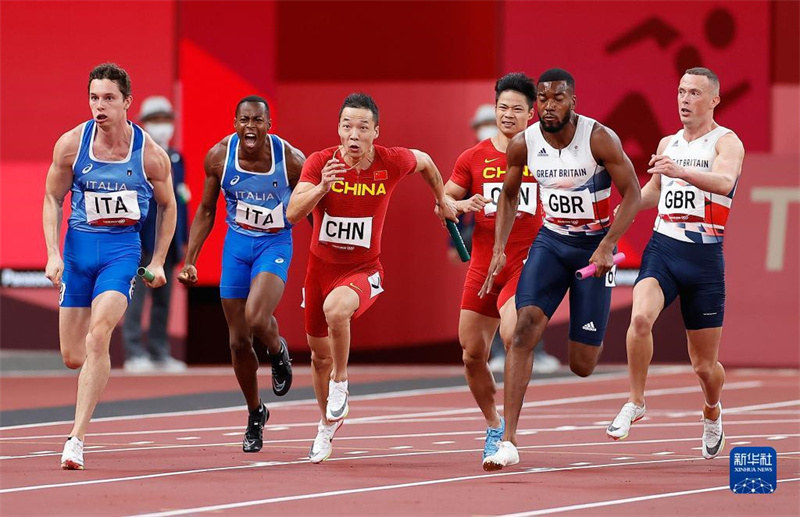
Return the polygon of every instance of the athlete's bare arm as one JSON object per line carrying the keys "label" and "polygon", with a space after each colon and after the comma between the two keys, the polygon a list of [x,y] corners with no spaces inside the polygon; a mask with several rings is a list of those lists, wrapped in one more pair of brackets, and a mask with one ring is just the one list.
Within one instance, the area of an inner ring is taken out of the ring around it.
{"label": "athlete's bare arm", "polygon": [[514,136],[509,143],[507,150],[507,170],[504,180],[502,189],[497,202],[498,206],[495,218],[495,239],[492,258],[484,284],[479,292],[479,296],[483,297],[492,287],[494,278],[505,266],[506,258],[504,250],[515,219],[519,200],[519,193],[523,175],[523,171],[527,160],[527,146],[524,131]]}
{"label": "athlete's bare arm", "polygon": [[177,216],[177,207],[172,180],[171,163],[169,156],[149,135],[145,135],[144,162],[145,173],[153,187],[153,197],[157,205],[156,234],[153,256],[150,263],[146,268],[154,274],[154,279],[150,281],[144,280],[145,284],[154,288],[164,285],[167,281],[165,273],[163,268],[169,248],[175,232]]}
{"label": "athlete's bare arm", "polygon": [[727,195],[733,190],[740,174],[745,151],[742,142],[734,133],[729,132],[718,140],[716,147],[717,155],[712,164],[711,171],[701,171],[691,167],[687,168],[678,165],[671,159],[660,152],[651,158],[647,172],[653,174],[662,174],[669,177],[683,180],[704,191],[721,195]]}
{"label": "athlete's bare arm", "polygon": [[589,260],[590,264],[595,264],[597,268],[595,276],[599,277],[605,275],[613,266],[613,250],[622,234],[628,229],[640,207],[641,191],[635,171],[632,163],[623,150],[620,140],[614,132],[596,122],[591,135],[590,142],[593,156],[598,163],[603,165],[609,173],[613,183],[622,196],[622,201],[619,206],[616,215],[608,231]]}
{"label": "athlete's bare arm", "polygon": [[444,187],[445,194],[448,199],[455,207],[458,214],[464,214],[470,212],[478,212],[482,210],[486,204],[491,203],[491,199],[485,197],[477,193],[467,199],[463,199],[469,191],[466,188],[462,187],[451,180],[448,180]]}
{"label": "athlete's bare arm", "polygon": [[334,156],[324,166],[321,172],[321,180],[319,184],[315,184],[308,181],[298,182],[293,191],[286,214],[287,220],[292,224],[296,224],[302,219],[308,216],[317,204],[330,190],[335,182],[342,180],[342,175],[347,171],[344,162],[339,160]]}
{"label": "athlete's bare arm", "polygon": [[457,221],[455,204],[446,198],[443,186],[443,181],[440,172],[431,158],[427,153],[414,149],[410,149],[416,160],[417,165],[414,172],[419,172],[432,191],[436,201],[436,207],[435,212],[444,226],[446,220]]}
{"label": "athlete's bare arm", "polygon": [[81,124],[61,136],[54,147],[53,158],[46,177],[45,195],[43,205],[43,226],[47,255],[47,264],[45,270],[45,274],[55,287],[60,287],[64,266],[60,248],[60,231],[63,214],[63,202],[72,185],[73,177],[72,166],[79,148],[81,131]]}
{"label": "athlete's bare arm", "polygon": [[187,285],[194,285],[197,281],[197,271],[195,265],[201,248],[213,228],[216,212],[217,201],[221,187],[222,172],[224,167],[228,140],[231,137],[227,137],[209,150],[205,159],[204,166],[206,177],[201,201],[196,212],[190,228],[188,248],[185,259],[185,264],[178,277],[179,281]]}
{"label": "athlete's bare arm", "polygon": [[305,162],[305,157],[301,151],[293,147],[287,142],[285,145],[285,154],[287,175],[290,188],[294,189],[297,185],[301,174],[303,165]]}

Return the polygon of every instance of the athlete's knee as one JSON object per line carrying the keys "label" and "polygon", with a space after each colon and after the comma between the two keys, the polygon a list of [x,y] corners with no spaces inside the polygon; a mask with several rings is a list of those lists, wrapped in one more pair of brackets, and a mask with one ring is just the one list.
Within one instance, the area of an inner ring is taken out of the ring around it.
{"label": "athlete's knee", "polygon": [[86,337],[86,354],[94,356],[108,356],[111,336],[114,327],[103,323],[99,323],[91,326]]}
{"label": "athlete's knee", "polygon": [[652,331],[655,319],[646,314],[638,313],[634,313],[632,316],[630,326],[629,328],[632,333],[637,336],[644,336],[649,335]]}
{"label": "athlete's knee", "polygon": [[487,363],[487,358],[485,353],[478,352],[474,347],[462,347],[462,361],[466,368],[470,369],[474,368],[485,367]]}
{"label": "athlete's knee", "polygon": [[328,370],[332,367],[333,363],[333,357],[329,354],[325,354],[317,352],[312,350],[311,357],[311,362],[312,366],[315,370],[319,372],[323,372]]}
{"label": "athlete's knee", "polygon": [[267,315],[247,314],[246,317],[247,324],[252,335],[261,336],[268,334],[273,330],[273,325],[274,318],[271,313]]}
{"label": "athlete's knee", "polygon": [[571,371],[576,375],[580,377],[587,377],[591,375],[596,367],[596,363],[587,362],[583,361],[579,362],[573,362],[571,361],[569,366]]}
{"label": "athlete's knee", "polygon": [[229,345],[232,355],[240,355],[253,353],[252,339],[251,337],[239,334],[231,334],[229,338]]}
{"label": "athlete's knee", "polygon": [[692,365],[695,373],[701,380],[706,380],[710,379],[713,375],[715,371],[717,363],[716,361],[695,360]]}
{"label": "athlete's knee", "polygon": [[84,364],[86,357],[85,353],[81,353],[73,351],[66,352],[62,352],[62,360],[65,366],[70,369],[79,369]]}
{"label": "athlete's knee", "polygon": [[323,309],[327,325],[332,329],[340,328],[348,324],[353,312],[346,304],[335,301],[330,302],[326,299]]}

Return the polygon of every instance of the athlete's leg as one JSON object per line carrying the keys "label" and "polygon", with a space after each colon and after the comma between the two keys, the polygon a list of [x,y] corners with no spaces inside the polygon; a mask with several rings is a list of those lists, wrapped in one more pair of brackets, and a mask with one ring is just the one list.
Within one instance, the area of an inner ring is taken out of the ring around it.
{"label": "athlete's leg", "polygon": [[222,298],[222,305],[229,331],[229,344],[233,366],[236,377],[246,401],[249,411],[256,411],[260,406],[260,399],[257,380],[257,372],[259,364],[256,354],[253,348],[252,337],[245,314],[247,300],[242,298]]}
{"label": "athlete's leg", "polygon": [[653,354],[653,341],[652,330],[655,322],[664,307],[665,297],[658,280],[652,277],[642,279],[636,284],[633,291],[633,302],[631,320],[626,337],[626,343],[630,388],[629,402],[632,402],[638,406],[645,406],[645,388],[649,365]]}
{"label": "athlete's leg", "polygon": [[327,424],[329,424],[325,416],[328,396],[329,383],[333,366],[333,362],[331,340],[330,336],[322,337],[315,337],[307,334],[308,343],[311,350],[311,369],[313,386],[315,395],[322,414],[322,420]]}
{"label": "athlete's leg", "polygon": [[697,375],[705,397],[705,405],[703,411],[705,418],[715,420],[719,417],[720,409],[718,404],[725,379],[725,371],[718,359],[719,344],[721,339],[722,327],[694,330],[687,330],[688,349],[693,369]]}
{"label": "athlete's leg", "polygon": [[79,375],[77,397],[75,423],[69,435],[83,440],[90,420],[97,403],[108,381],[110,370],[110,361],[109,350],[111,335],[114,329],[123,316],[128,304],[126,296],[120,292],[108,290],[99,294],[93,300],[87,334],[85,336],[85,361]]}
{"label": "athlete's leg", "polygon": [[517,322],[517,313],[515,303],[515,296],[512,296],[499,308],[500,318],[499,332],[506,352],[510,348]]}
{"label": "athlete's leg", "polygon": [[359,307],[360,301],[358,294],[348,286],[339,286],[332,290],[325,299],[323,309],[329,329],[329,334],[333,364],[332,380],[339,382],[347,380],[347,369],[350,347],[350,320]]}
{"label": "athlete's leg", "polygon": [[273,314],[283,294],[285,285],[283,280],[275,274],[267,272],[260,272],[254,279],[251,285],[250,293],[247,299],[245,310],[245,316],[251,333],[266,345],[270,354],[278,354],[281,350],[279,339],[278,323]]}
{"label": "athlete's leg", "polygon": [[500,421],[495,402],[496,386],[491,372],[488,366],[488,360],[490,345],[498,326],[498,319],[469,310],[462,309],[460,313],[458,333],[462,351],[462,358],[465,368],[465,374],[468,385],[475,400],[482,412],[488,427],[500,427]]}
{"label": "athlete's leg", "polygon": [[602,344],[598,346],[590,344],[582,343],[573,340],[569,340],[568,345],[569,365],[572,372],[581,377],[588,377],[594,371],[602,351]]}
{"label": "athlete's leg", "polygon": [[91,315],[91,307],[61,307],[59,310],[59,324],[60,348],[63,362],[69,369],[78,369],[83,365],[86,359],[86,342]]}
{"label": "athlete's leg", "polygon": [[516,445],[516,431],[524,397],[531,376],[533,359],[533,349],[541,338],[549,319],[538,306],[524,306],[517,311],[517,321],[510,347],[507,354],[504,379],[504,415],[506,422],[504,439]]}

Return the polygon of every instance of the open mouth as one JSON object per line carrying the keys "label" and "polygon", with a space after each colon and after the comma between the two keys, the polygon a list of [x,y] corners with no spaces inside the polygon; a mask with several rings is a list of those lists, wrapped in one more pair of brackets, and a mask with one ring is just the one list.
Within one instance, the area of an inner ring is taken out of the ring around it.
{"label": "open mouth", "polygon": [[246,132],[244,135],[244,141],[246,145],[252,146],[256,144],[257,139],[257,135],[253,132]]}
{"label": "open mouth", "polygon": [[680,111],[681,115],[687,115],[691,114],[691,111],[686,108],[681,108]]}
{"label": "open mouth", "polygon": [[108,118],[107,115],[103,114],[97,114],[95,118],[97,122],[101,121],[105,121]]}

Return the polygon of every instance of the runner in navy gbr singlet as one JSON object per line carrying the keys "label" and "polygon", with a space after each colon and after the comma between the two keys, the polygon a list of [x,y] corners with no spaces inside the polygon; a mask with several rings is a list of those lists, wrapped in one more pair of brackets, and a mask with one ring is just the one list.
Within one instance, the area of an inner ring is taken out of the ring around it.
{"label": "runner in navy gbr singlet", "polygon": [[[484,470],[495,470],[520,462],[516,446],[516,430],[525,393],[532,371],[532,351],[564,296],[569,290],[570,320],[568,352],[571,371],[580,376],[589,376],[594,369],[599,358],[610,309],[611,287],[606,275],[613,267],[613,253],[617,242],[633,220],[639,205],[640,189],[633,167],[614,132],[591,119],[573,112],[576,100],[573,77],[562,69],[552,69],[543,73],[538,82],[536,107],[540,121],[512,139],[507,151],[508,170],[498,202],[493,257],[480,296],[490,292],[494,279],[506,264],[505,250],[518,204],[519,191],[525,165],[537,180],[544,222],[533,244],[519,280],[516,295],[517,322],[506,362],[504,415],[506,420],[505,433],[496,453],[484,459]],[[613,224],[610,218],[609,199],[612,183],[620,192],[623,199]],[[596,277],[581,281],[575,279],[575,270],[593,263],[597,268]]]}
{"label": "runner in navy gbr singlet", "polygon": [[273,314],[283,294],[292,255],[291,227],[285,215],[291,193],[298,180],[305,159],[302,153],[276,135],[268,134],[271,124],[269,106],[263,97],[249,96],[240,100],[235,111],[234,127],[236,132],[224,138],[208,152],[205,162],[206,179],[202,200],[191,226],[185,264],[178,279],[187,286],[197,283],[196,261],[202,246],[212,229],[220,190],[225,194],[227,230],[223,251],[220,296],[229,331],[231,355],[234,371],[249,410],[248,424],[243,440],[243,452],[259,452],[263,445],[263,427],[269,416],[269,411],[260,399],[257,380],[258,360],[253,345],[254,336],[267,346],[272,368],[272,389],[279,397],[287,394],[292,382],[291,363],[286,342],[279,334],[278,323]]}
{"label": "runner in navy gbr singlet", "polygon": [[[159,216],[154,254],[148,267],[155,279],[145,282],[150,288],[165,285],[164,261],[175,229],[176,206],[170,174],[171,166],[168,156],[141,128],[127,120],[127,112],[132,102],[130,79],[125,70],[114,64],[106,63],[95,67],[89,75],[89,102],[93,118],[62,135],[54,147],[53,161],[47,174],[43,214],[43,225],[48,257],[45,274],[60,290],[59,328],[61,352],[65,364],[72,369],[80,368],[74,425],[65,444],[61,460],[62,469],[84,469],[83,440],[96,404],[108,381],[110,370],[109,346],[112,331],[125,313],[133,291],[140,254],[139,228],[147,215],[150,198],[155,199]],[[71,190],[71,210],[62,259],[59,247],[59,240],[63,201]]]}
{"label": "runner in navy gbr singlet", "polygon": [[653,235],[644,252],[639,276],[634,287],[631,323],[627,333],[627,346],[630,387],[629,399],[607,429],[607,436],[616,440],[627,438],[632,423],[642,418],[646,410],[644,394],[648,368],[653,352],[652,328],[661,311],[679,296],[687,336],[689,356],[704,393],[702,454],[707,460],[716,456],[725,448],[720,399],[726,373],[718,358],[725,304],[724,260],[722,246],[726,223],[741,171],[744,154],[743,144],[734,132],[717,124],[714,119],[714,110],[720,102],[718,77],[710,69],[699,67],[687,70],[681,79],[678,90],[678,109],[683,128],[675,134],[662,139],[647,171],[652,177],[642,190],[643,209],[659,207]]}

